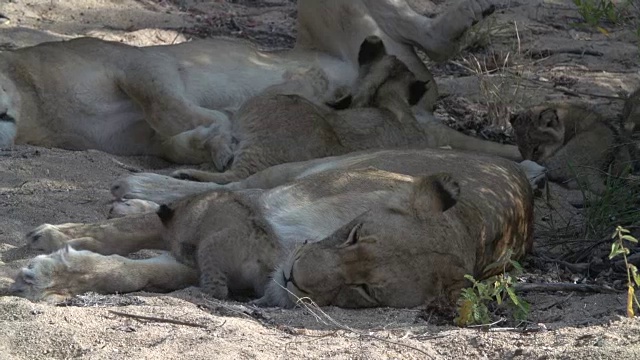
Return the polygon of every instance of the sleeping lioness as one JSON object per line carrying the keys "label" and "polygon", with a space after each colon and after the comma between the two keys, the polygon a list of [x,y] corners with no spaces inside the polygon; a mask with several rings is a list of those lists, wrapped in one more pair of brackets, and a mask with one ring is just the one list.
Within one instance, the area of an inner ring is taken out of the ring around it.
{"label": "sleeping lioness", "polygon": [[455,53],[459,37],[474,23],[495,9],[489,0],[462,0],[433,19],[416,13],[404,0],[330,0],[326,1],[300,0],[298,4],[298,37],[295,49],[288,51],[262,52],[239,40],[211,39],[166,46],[136,47],[89,38],[52,43],[0,53],[0,147],[10,146],[13,142],[72,149],[96,149],[123,155],[147,154],[160,156],[179,163],[194,164],[213,161],[216,168],[222,171],[225,154],[212,159],[208,132],[203,128],[229,127],[229,117],[249,98],[271,85],[279,83],[289,74],[314,66],[328,74],[327,93],[338,87],[351,85],[358,75],[358,47],[365,37],[374,34],[380,36],[389,50],[408,66],[417,78],[431,83],[418,109],[429,111],[435,102],[437,91],[431,75],[414,50],[414,46],[421,48],[433,59],[445,59]]}
{"label": "sleeping lioness", "polygon": [[[528,181],[516,164],[504,159],[446,150],[425,149],[370,152],[279,166],[282,174],[298,174],[298,180],[267,190],[254,189],[233,191],[223,190],[200,193],[160,207],[157,212],[132,215],[95,224],[42,225],[28,235],[32,247],[60,251],[34,258],[18,275],[12,288],[14,294],[34,300],[52,301],[88,291],[107,292],[125,292],[143,290],[167,291],[194,284],[198,280],[204,290],[219,298],[249,293],[265,305],[292,306],[298,296],[308,296],[319,304],[349,307],[389,306],[410,307],[428,303],[440,297],[453,301],[465,284],[463,275],[469,274],[482,278],[502,270],[502,266],[486,267],[493,263],[503,264],[511,251],[517,259],[532,247],[532,194]],[[148,260],[134,260],[111,254],[126,254],[142,248],[169,249],[172,255]],[[396,170],[388,172],[365,166]]]}

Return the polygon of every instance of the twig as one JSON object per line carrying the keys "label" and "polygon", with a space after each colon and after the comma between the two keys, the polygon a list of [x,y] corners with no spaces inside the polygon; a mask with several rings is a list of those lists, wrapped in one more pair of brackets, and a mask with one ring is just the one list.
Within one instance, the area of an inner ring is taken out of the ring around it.
{"label": "twig", "polygon": [[582,273],[586,271],[590,268],[590,264],[588,263],[571,263],[556,259],[549,258],[543,255],[539,255],[538,258],[543,261],[555,263],[561,265],[570,270],[573,272],[577,272]]}
{"label": "twig", "polygon": [[626,98],[618,96],[599,94],[590,93],[573,90],[571,90],[563,86],[549,86],[550,84],[546,82],[540,81],[533,79],[524,79],[537,84],[539,86],[532,86],[523,84],[523,86],[537,89],[541,87],[550,90],[557,90],[571,96],[576,96],[574,97],[583,96],[587,96],[599,98],[612,99],[610,100],[625,101]]}
{"label": "twig", "polygon": [[[416,347],[410,345],[376,336],[372,334],[368,334],[354,329],[338,322],[327,314],[314,302],[309,297],[301,298],[298,297],[286,288],[279,285],[291,295],[295,296],[297,300],[297,304],[302,304],[306,309],[308,311],[318,319],[322,320],[323,317],[328,320],[337,327],[348,332],[353,333],[362,337],[366,337],[391,344],[408,348],[418,352],[429,358],[433,358],[430,354]],[[319,316],[316,311],[321,314]]]}
{"label": "twig", "polygon": [[619,293],[622,292],[609,287],[597,285],[567,283],[548,283],[544,284],[524,283],[519,283],[514,285],[514,290],[521,292],[547,292],[568,291],[599,293]]}
{"label": "twig", "polygon": [[469,328],[490,327],[506,321],[506,319],[505,318],[501,318],[496,321],[492,323],[484,324],[471,325],[467,326]]}
{"label": "twig", "polygon": [[560,300],[556,301],[551,304],[540,309],[541,311],[545,311],[550,309],[556,306],[565,302],[571,298],[575,293],[576,292],[571,292],[567,297]]}
{"label": "twig", "polygon": [[514,332],[523,333],[540,332],[545,330],[545,328],[538,326],[534,327],[529,327],[519,328],[513,327],[491,328],[485,330],[485,331],[490,332]]}
{"label": "twig", "polygon": [[528,52],[532,58],[537,59],[544,57],[548,57],[555,54],[559,54],[563,53],[580,55],[582,56],[586,55],[595,56],[601,56],[605,55],[601,52],[593,50],[582,49],[576,48],[562,48],[558,49],[529,49]]}
{"label": "twig", "polygon": [[[202,328],[206,329],[209,328],[205,325],[189,322],[179,320],[162,318],[131,314],[112,310],[108,310],[110,313],[121,316],[129,318],[140,320],[145,320],[165,323],[169,323],[179,325],[194,327]],[[222,327],[226,322],[225,320],[223,323],[216,327]]]}

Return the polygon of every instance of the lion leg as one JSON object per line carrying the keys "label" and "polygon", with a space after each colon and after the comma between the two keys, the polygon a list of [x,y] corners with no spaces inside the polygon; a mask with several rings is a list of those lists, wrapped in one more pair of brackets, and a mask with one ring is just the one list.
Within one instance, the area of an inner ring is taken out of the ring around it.
{"label": "lion leg", "polygon": [[[157,63],[152,66],[134,66],[120,76],[117,80],[119,88],[141,106],[148,124],[160,135],[167,138],[203,126],[208,127],[209,125],[229,122],[229,116],[224,112],[205,108],[188,98],[189,93],[182,75],[179,70],[179,65],[156,55],[151,63]],[[147,59],[139,59],[140,63]],[[157,80],[162,77],[162,81]]]}
{"label": "lion leg", "polygon": [[104,256],[90,251],[84,250],[78,251],[68,246],[49,255],[41,255],[32,259],[27,267],[21,269],[9,290],[12,294],[36,301],[58,302],[67,298],[90,291],[107,294],[140,291],[168,292],[197,284],[197,271],[178,262],[168,254],[148,259],[138,260],[130,259],[117,255]]}
{"label": "lion leg", "polygon": [[213,183],[188,181],[177,179],[173,177],[151,173],[139,173],[119,179],[111,186],[111,192],[115,199],[139,199],[149,201],[158,204],[166,204],[181,198],[212,190],[223,189],[227,187]]}
{"label": "lion leg", "polygon": [[429,18],[421,14],[416,13],[405,1],[383,0],[363,0],[373,17],[384,32],[399,41],[416,44],[424,50],[431,59],[441,61],[448,59],[457,52],[459,39],[470,27],[495,10],[494,1],[490,0],[461,0],[434,19]]}
{"label": "lion leg", "polygon": [[26,235],[28,246],[32,249],[47,252],[55,251],[68,245],[81,250],[89,250],[103,255],[116,254],[125,255],[143,249],[155,249],[166,250],[167,246],[161,236],[162,225],[158,217],[154,212],[123,217],[90,224],[71,223],[58,225],[44,224],[37,227]]}
{"label": "lion leg", "polygon": [[216,298],[221,299],[226,299],[229,294],[229,290],[227,281],[227,277],[217,265],[217,264],[211,261],[211,253],[220,249],[216,249],[211,241],[206,241],[200,244],[200,248],[198,250],[197,259],[199,274],[199,284],[203,291]]}
{"label": "lion leg", "polygon": [[433,134],[432,138],[435,143],[435,147],[450,147],[455,150],[460,150],[469,151],[497,156],[520,162],[523,160],[517,146],[504,144],[478,138],[464,134],[441,123],[430,121],[424,124],[426,128],[425,132]]}
{"label": "lion leg", "polygon": [[174,172],[170,175],[178,179],[188,180],[198,182],[206,182],[218,184],[223,185],[239,181],[244,177],[239,176],[236,172],[232,170],[222,173],[216,173],[194,169],[182,169]]}
{"label": "lion leg", "polygon": [[160,142],[159,151],[161,156],[175,163],[188,164],[198,164],[212,162],[217,170],[221,172],[226,170],[233,159],[234,155],[233,150],[233,138],[231,134],[230,123],[226,121],[222,124],[213,124],[208,127],[200,126],[196,128],[168,138]]}

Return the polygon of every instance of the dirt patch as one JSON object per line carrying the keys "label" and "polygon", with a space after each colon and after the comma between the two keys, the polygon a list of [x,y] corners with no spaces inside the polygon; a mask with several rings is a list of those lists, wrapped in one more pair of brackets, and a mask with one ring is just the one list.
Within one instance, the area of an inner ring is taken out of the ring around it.
{"label": "dirt patch", "polygon": [[[348,310],[335,308],[286,310],[250,308],[245,304],[208,298],[195,287],[163,295],[143,293],[107,296],[84,295],[59,306],[40,304],[9,296],[0,297],[0,359],[73,358],[110,359],[151,358],[395,358],[587,358],[640,358],[640,321],[624,319],[625,294],[597,294],[566,292],[524,294],[531,307],[530,322],[516,332],[504,327],[518,324],[496,324],[494,330],[454,328],[449,320],[427,309],[386,309]],[[443,96],[436,116],[464,132],[498,141],[512,142],[508,123],[498,115],[549,99],[587,100],[607,115],[620,113],[622,97],[640,84],[640,70],[637,38],[629,30],[610,28],[608,36],[574,25],[580,18],[570,1],[512,1],[476,30],[469,42],[473,46],[451,61],[432,65]],[[10,0],[0,3],[0,13],[10,21],[0,21],[0,50],[87,35],[138,45],[179,43],[198,36],[222,35],[249,39],[266,48],[291,47],[294,38],[295,6],[294,1],[96,0]],[[105,219],[110,201],[109,184],[136,168],[168,174],[173,168],[163,161],[146,157],[118,157],[95,151],[74,152],[17,145],[14,149],[0,151],[0,294],[5,291],[15,271],[36,254],[25,248],[24,233],[40,223],[89,222]],[[571,195],[554,186],[551,202],[538,201],[536,211],[536,247],[545,254],[552,253],[551,232],[580,222],[584,211],[569,205]],[[521,280],[546,283],[596,281],[579,277],[562,265],[532,257]],[[492,70],[480,77],[472,65],[474,58]],[[493,96],[485,89],[493,89],[505,96]],[[613,286],[612,277],[606,275],[602,281]]]}

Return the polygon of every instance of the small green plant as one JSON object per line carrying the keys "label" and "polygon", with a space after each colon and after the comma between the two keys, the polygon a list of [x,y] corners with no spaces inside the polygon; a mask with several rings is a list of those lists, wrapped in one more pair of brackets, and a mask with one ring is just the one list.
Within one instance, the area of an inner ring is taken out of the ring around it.
{"label": "small green plant", "polygon": [[601,195],[595,196],[590,190],[591,184],[579,179],[586,178],[570,166],[578,181],[579,187],[588,205],[585,210],[586,223],[585,234],[585,238],[599,240],[606,237],[615,226],[619,224],[632,224],[636,222],[640,219],[640,208],[638,208],[637,200],[640,195],[640,189],[637,185],[629,183],[627,178],[631,173],[631,168],[629,167],[619,176],[607,176],[605,183],[605,190]]}
{"label": "small green plant", "polygon": [[[492,315],[489,310],[489,304],[495,301],[498,306],[505,304],[512,310],[512,315],[515,320],[522,321],[527,318],[529,311],[529,304],[525,301],[517,296],[513,288],[514,280],[512,276],[504,272],[500,274],[493,276],[482,281],[477,281],[472,275],[465,275],[465,278],[472,282],[473,286],[468,288],[463,289],[458,304],[458,315],[454,320],[456,325],[462,327],[473,325],[488,324],[492,322]],[[522,272],[522,267],[518,262],[511,260],[509,255],[509,262],[518,274]],[[487,270],[501,265],[497,263],[488,266]],[[503,264],[503,271],[507,269]]]}
{"label": "small green plant", "polygon": [[574,4],[578,7],[578,11],[585,20],[586,23],[592,26],[597,27],[604,19],[612,23],[617,24],[620,20],[620,11],[616,5],[610,0],[573,0]]}
{"label": "small green plant", "polygon": [[628,291],[626,311],[628,317],[635,317],[634,307],[634,303],[637,308],[640,309],[640,304],[637,296],[635,292],[636,287],[640,288],[640,275],[636,266],[628,262],[627,254],[631,251],[625,246],[625,242],[629,242],[634,244],[638,244],[638,240],[632,236],[628,230],[618,226],[611,237],[614,240],[612,244],[611,251],[609,255],[609,260],[617,256],[622,255],[625,263],[627,274],[627,283]]}
{"label": "small green plant", "polygon": [[573,3],[578,7],[578,11],[588,25],[607,35],[608,31],[601,26],[604,21],[614,25],[632,24],[636,30],[636,32],[640,37],[640,25],[637,20],[640,9],[637,4],[634,4],[634,0],[624,0],[615,2],[612,0],[573,0]]}

